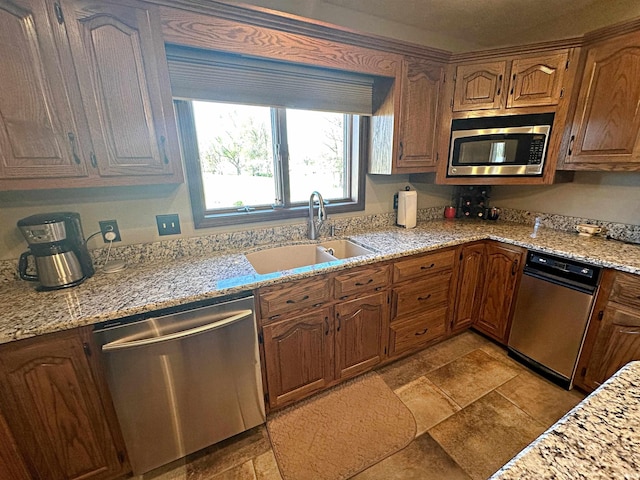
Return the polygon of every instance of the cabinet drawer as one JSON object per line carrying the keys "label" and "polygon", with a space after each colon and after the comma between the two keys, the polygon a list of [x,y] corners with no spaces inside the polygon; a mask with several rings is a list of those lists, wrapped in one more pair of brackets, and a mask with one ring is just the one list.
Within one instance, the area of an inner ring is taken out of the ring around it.
{"label": "cabinet drawer", "polygon": [[639,307],[640,307],[640,277],[628,274],[617,273],[613,285],[609,299],[618,303]]}
{"label": "cabinet drawer", "polygon": [[387,287],[390,277],[390,265],[384,265],[382,266],[374,266],[358,269],[356,271],[336,276],[334,280],[334,294],[336,299],[344,300],[353,294],[359,292],[375,290],[378,291]]}
{"label": "cabinet drawer", "polygon": [[418,347],[427,343],[446,334],[446,329],[448,310],[446,305],[425,314],[410,318],[406,320],[395,322],[390,325],[390,355],[397,355]]}
{"label": "cabinet drawer", "polygon": [[393,281],[398,282],[419,276],[439,271],[453,267],[455,256],[455,250],[446,250],[448,251],[439,252],[403,261],[397,262],[393,265]]}
{"label": "cabinet drawer", "polygon": [[315,278],[264,288],[259,290],[259,302],[261,315],[262,319],[271,320],[277,319],[283,313],[290,312],[312,307],[317,308],[324,305],[330,301],[330,289],[329,280],[325,277],[319,279]]}
{"label": "cabinet drawer", "polygon": [[414,312],[431,310],[441,305],[446,305],[449,300],[451,273],[446,273],[425,280],[394,288],[392,292],[393,297],[393,311],[394,319],[401,317]]}

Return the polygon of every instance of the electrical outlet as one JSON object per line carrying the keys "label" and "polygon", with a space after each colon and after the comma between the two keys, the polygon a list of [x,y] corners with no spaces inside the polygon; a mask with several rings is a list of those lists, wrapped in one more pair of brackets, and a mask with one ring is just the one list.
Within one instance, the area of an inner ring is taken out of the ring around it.
{"label": "electrical outlet", "polygon": [[179,216],[178,214],[169,214],[165,215],[157,215],[156,218],[158,230],[159,235],[172,235],[181,233],[180,225]]}
{"label": "electrical outlet", "polygon": [[117,236],[113,239],[113,242],[117,242],[121,241],[121,238],[117,222],[116,220],[107,220],[105,221],[99,221],[100,229],[104,243],[109,243],[109,240],[105,236],[107,233],[112,232]]}

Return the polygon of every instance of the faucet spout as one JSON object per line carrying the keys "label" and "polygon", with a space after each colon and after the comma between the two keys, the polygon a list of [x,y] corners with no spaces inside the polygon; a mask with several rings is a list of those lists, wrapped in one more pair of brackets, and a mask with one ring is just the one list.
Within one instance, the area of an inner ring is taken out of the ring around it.
{"label": "faucet spout", "polygon": [[[318,191],[313,191],[310,196],[309,201],[309,209],[308,232],[308,239],[314,240],[318,238],[318,231],[317,229],[327,218],[324,202],[322,195]],[[314,218],[314,199],[317,195],[319,205],[318,212],[318,224],[317,227]]]}

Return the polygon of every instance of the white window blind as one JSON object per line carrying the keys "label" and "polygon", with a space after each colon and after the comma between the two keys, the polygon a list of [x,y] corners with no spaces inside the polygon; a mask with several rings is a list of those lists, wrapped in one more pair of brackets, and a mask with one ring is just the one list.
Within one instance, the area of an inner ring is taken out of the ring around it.
{"label": "white window blind", "polygon": [[173,98],[249,104],[285,108],[304,109],[365,115],[372,115],[374,77],[366,75],[298,64],[248,57],[168,44],[166,47]]}

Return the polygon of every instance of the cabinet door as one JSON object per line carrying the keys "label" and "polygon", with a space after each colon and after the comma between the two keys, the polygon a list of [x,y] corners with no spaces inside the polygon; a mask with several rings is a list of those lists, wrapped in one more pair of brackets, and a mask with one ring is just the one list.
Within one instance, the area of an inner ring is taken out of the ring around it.
{"label": "cabinet door", "polygon": [[567,68],[568,51],[556,54],[530,58],[516,58],[512,62],[507,108],[518,107],[557,105],[560,99],[563,86],[564,74]]}
{"label": "cabinet door", "polygon": [[324,308],[312,313],[270,324],[263,327],[264,350],[266,363],[266,372],[269,397],[269,404],[272,408],[279,407],[303,398],[326,387],[333,379],[333,353],[334,331],[329,308]]}
{"label": "cabinet door", "polygon": [[564,161],[565,165],[576,165],[583,164],[587,167],[606,170],[624,170],[640,168],[640,111],[637,107],[640,101],[640,31],[604,41],[589,48],[574,118],[568,153]]}
{"label": "cabinet door", "polygon": [[435,170],[437,147],[437,131],[439,116],[439,107],[441,99],[444,76],[444,65],[406,57],[403,62],[403,79],[401,95],[400,141],[398,151],[397,168],[401,171],[422,172]]}
{"label": "cabinet door", "polygon": [[58,29],[53,3],[42,0],[0,0],[0,56],[2,63],[0,70],[0,160],[0,179],[12,179],[85,176],[87,171],[84,161],[85,153],[79,139],[78,121],[85,123],[84,118],[77,118],[79,93],[77,83],[63,71],[54,40],[53,21]]}
{"label": "cabinet door", "polygon": [[82,94],[95,149],[95,160],[101,176],[166,175],[182,171],[173,167],[180,164],[178,153],[174,150],[177,144],[168,74],[159,18],[155,7],[128,0],[127,6],[111,3],[85,0],[66,3],[68,22],[76,22],[69,28],[72,50],[82,90]]}
{"label": "cabinet door", "polygon": [[2,414],[0,412],[0,478],[4,479],[19,480],[28,480],[32,477],[28,474],[28,469],[16,444],[12,434]]}
{"label": "cabinet door", "polygon": [[466,65],[459,65],[456,69],[456,74],[453,105],[453,111],[457,111],[491,109],[497,109],[501,107],[503,95],[506,71],[506,61],[500,61],[480,64]]}
{"label": "cabinet door", "polygon": [[458,281],[456,297],[456,307],[451,331],[456,332],[470,327],[478,317],[482,294],[483,280],[485,276],[484,267],[484,258],[485,248],[484,244],[464,246],[461,250],[458,275]]}
{"label": "cabinet door", "polygon": [[609,302],[601,317],[601,324],[595,344],[584,375],[584,382],[588,387],[595,389],[610,377],[618,370],[627,363],[634,360],[640,360],[640,313],[629,308]]}
{"label": "cabinet door", "polygon": [[383,360],[388,337],[389,305],[387,292],[383,292],[363,298],[339,304],[335,308],[335,343],[336,379],[343,379],[357,375],[370,369]]}
{"label": "cabinet door", "polygon": [[524,251],[518,247],[508,245],[498,244],[491,242],[486,245],[486,249],[483,290],[480,309],[478,318],[474,326],[479,330],[504,344],[508,338],[508,328],[510,323],[516,291],[519,281],[522,259]]}
{"label": "cabinet door", "polygon": [[128,468],[119,434],[113,434],[106,415],[100,386],[95,382],[91,364],[87,357],[91,347],[76,330],[8,344],[0,350],[0,397],[3,412],[34,479],[106,479],[115,478],[126,473]]}

